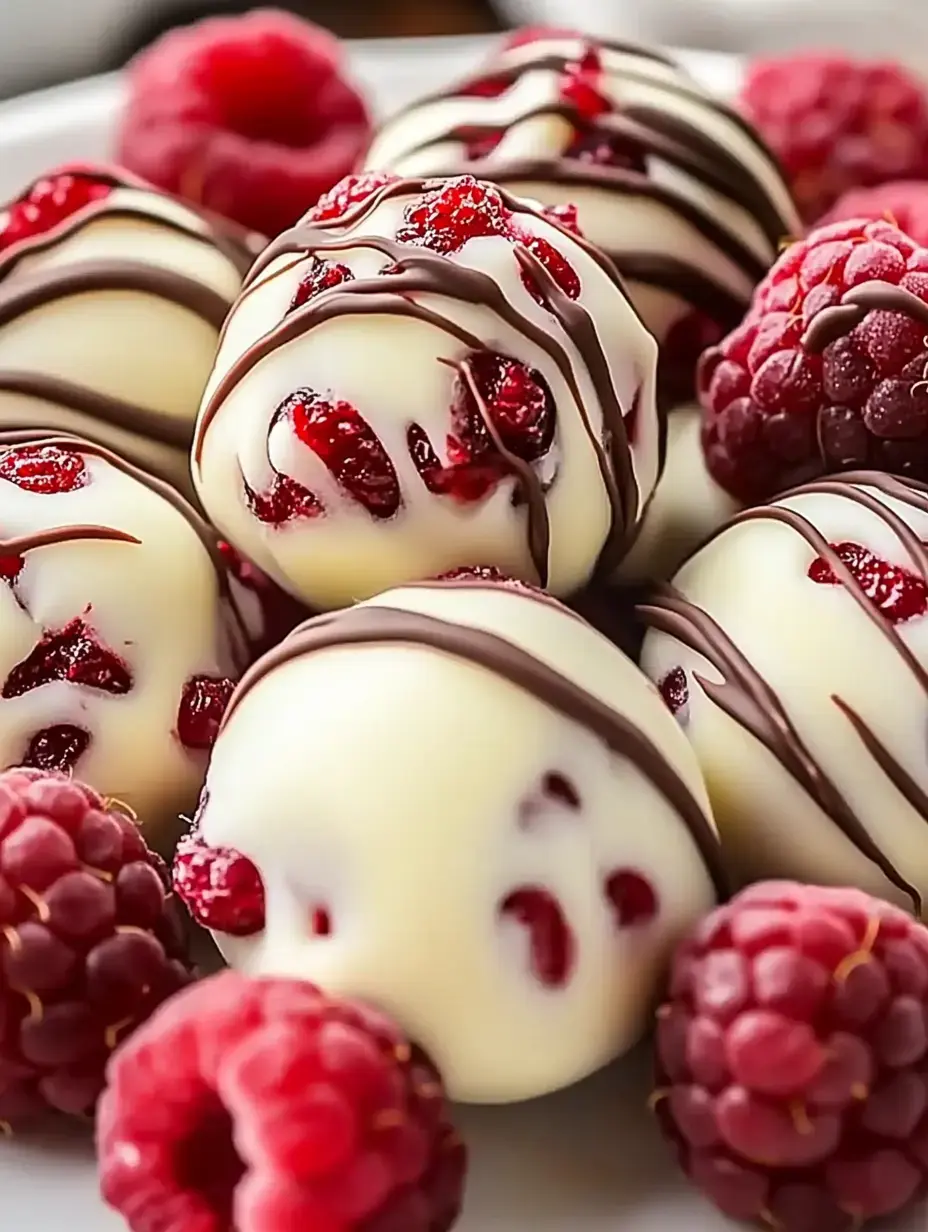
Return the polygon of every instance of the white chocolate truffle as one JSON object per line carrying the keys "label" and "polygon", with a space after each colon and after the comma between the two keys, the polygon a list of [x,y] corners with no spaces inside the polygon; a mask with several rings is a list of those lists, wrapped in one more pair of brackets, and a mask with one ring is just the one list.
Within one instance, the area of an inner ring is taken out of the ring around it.
{"label": "white chocolate truffle", "polygon": [[854,885],[907,906],[928,903],[928,555],[928,488],[870,471],[811,483],[769,504],[741,513],[698,552],[641,612],[649,628],[641,662],[681,721],[703,769],[728,860],[744,879],[784,876],[817,883]]}
{"label": "white chocolate truffle", "polygon": [[261,256],[228,319],[197,427],[193,471],[198,496],[225,538],[282,586],[315,609],[333,609],[393,586],[466,565],[494,566],[564,596],[582,587],[597,568],[611,568],[620,560],[660,472],[659,424],[655,400],[656,343],[641,324],[614,270],[594,248],[544,216],[539,207],[468,178],[434,184],[380,177],[346,181]]}
{"label": "white chocolate truffle", "polygon": [[620,567],[619,580],[630,583],[667,580],[700,545],[739,509],[739,502],[717,484],[707,468],[701,442],[702,412],[697,405],[677,407],[668,417],[665,465],[656,490],[647,508],[636,541]]}
{"label": "white chocolate truffle", "polygon": [[258,249],[258,241],[119,172],[88,167],[64,169],[32,184],[18,199],[0,207],[0,429],[32,427],[82,435],[189,492],[189,454],[195,418],[216,350],[219,328]]}
{"label": "white chocolate truffle", "polygon": [[72,437],[10,432],[0,438],[0,764],[66,770],[135,811],[156,844],[195,804],[205,771],[207,756],[233,685],[247,664],[247,640],[211,530],[175,491],[94,444]]}
{"label": "white chocolate truffle", "polygon": [[244,677],[214,749],[193,841],[225,863],[236,851],[259,871],[265,894],[264,929],[252,936],[216,938],[229,963],[250,973],[305,977],[334,992],[364,998],[386,1009],[432,1054],[457,1100],[497,1103],[528,1098],[573,1083],[625,1051],[644,1033],[666,959],[681,934],[713,904],[718,846],[693,753],[655,691],[632,662],[560,603],[518,585],[464,579],[405,587],[304,625]]}
{"label": "white chocolate truffle", "polygon": [[548,205],[575,204],[583,234],[614,259],[646,324],[663,344],[673,326],[694,309],[725,333],[741,321],[754,288],[775,260],[782,239],[802,233],[799,220],[776,162],[747,123],[662,53],[635,46],[554,35],[500,51],[480,74],[414,104],[381,127],[365,159],[366,166],[407,175],[452,175],[469,171]]}

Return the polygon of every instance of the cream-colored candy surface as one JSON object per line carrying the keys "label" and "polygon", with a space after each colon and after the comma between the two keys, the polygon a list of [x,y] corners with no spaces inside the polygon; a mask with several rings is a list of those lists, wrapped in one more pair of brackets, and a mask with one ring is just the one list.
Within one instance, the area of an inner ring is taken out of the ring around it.
{"label": "cream-colored candy surface", "polygon": [[670,59],[642,47],[550,37],[500,51],[479,76],[410,107],[384,125],[368,152],[365,165],[406,175],[448,175],[470,170],[547,204],[575,203],[584,234],[614,258],[648,327],[662,340],[691,307],[726,330],[739,324],[755,286],[777,256],[779,242],[800,232],[800,223],[777,165],[746,124]]}
{"label": "cream-colored candy surface", "polygon": [[153,840],[195,804],[205,770],[207,751],[232,685],[247,661],[243,628],[209,547],[209,530],[180,496],[85,441],[61,437],[12,447],[0,436],[0,516],[3,575],[0,588],[0,764],[66,769],[135,810]]}
{"label": "cream-colored candy surface", "polygon": [[[213,362],[220,325],[238,290],[258,243],[117,172],[91,170],[51,176],[45,187],[32,185],[29,198],[0,207],[0,428],[35,427],[82,434],[183,489],[190,491],[189,454],[195,416]],[[15,241],[4,245],[4,231]]]}
{"label": "cream-colored candy surface", "polygon": [[[548,598],[488,583],[452,582],[403,588],[304,626],[245,678],[212,755],[199,821],[201,841],[245,854],[261,872],[266,896],[265,929],[251,938],[216,937],[229,962],[252,973],[305,977],[339,993],[363,997],[386,1008],[434,1056],[455,1099],[508,1103],[571,1084],[630,1047],[646,1029],[653,997],[674,941],[713,903],[714,833],[695,759],[657,693],[630,661],[575,616]],[[329,934],[313,935],[313,920],[323,912]]]}
{"label": "cream-colored candy surface", "polygon": [[[229,318],[198,426],[193,474],[199,497],[224,536],[284,587],[315,608],[335,608],[388,587],[468,564],[492,565],[565,595],[585,584],[605,553],[617,560],[658,478],[658,423],[655,400],[656,343],[638,319],[618,280],[596,251],[546,219],[534,204],[506,198],[483,184],[424,189],[421,182],[399,181],[375,192],[346,215],[302,223],[267,249]],[[459,240],[456,219],[473,218],[469,199],[476,200],[478,236]],[[423,228],[421,214],[450,218],[451,236]],[[467,208],[439,213],[449,193]],[[554,269],[568,290],[563,292],[546,267]]]}
{"label": "cream-colored candy surface", "polygon": [[697,547],[738,510],[740,504],[716,483],[706,467],[700,437],[702,414],[698,406],[687,405],[674,409],[668,417],[666,459],[661,479],[647,509],[636,541],[619,570],[620,579],[627,582],[667,579]]}
{"label": "cream-colored candy surface", "polygon": [[925,718],[928,689],[928,564],[921,544],[928,539],[928,490],[873,473],[818,482],[767,506],[741,514],[682,567],[669,590],[660,591],[644,615],[650,627],[643,649],[642,666],[670,697],[701,764],[730,861],[745,878],[787,876],[813,882],[855,885],[905,904],[928,901],[928,767]]}

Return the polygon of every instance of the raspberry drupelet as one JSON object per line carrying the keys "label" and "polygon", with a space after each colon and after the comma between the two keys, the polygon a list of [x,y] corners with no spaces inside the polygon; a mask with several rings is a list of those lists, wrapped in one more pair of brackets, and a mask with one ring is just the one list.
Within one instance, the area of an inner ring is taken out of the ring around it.
{"label": "raspberry drupelet", "polygon": [[899,1212],[923,1189],[928,1175],[928,931],[905,913],[859,891],[770,882],[756,885],[707,917],[676,954],[669,997],[658,1012],[656,1112],[689,1177],[727,1216],[756,1221],[778,1232],[853,1232],[866,1220]]}

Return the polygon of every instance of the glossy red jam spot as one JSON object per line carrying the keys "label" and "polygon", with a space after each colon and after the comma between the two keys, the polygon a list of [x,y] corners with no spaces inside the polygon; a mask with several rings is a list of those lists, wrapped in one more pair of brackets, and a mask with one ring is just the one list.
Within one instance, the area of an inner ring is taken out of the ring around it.
{"label": "glossy red jam spot", "polygon": [[607,878],[605,886],[605,895],[612,909],[617,926],[621,929],[646,925],[656,918],[660,909],[657,894],[651,882],[636,870],[622,869],[614,872]]}
{"label": "glossy red jam spot", "polygon": [[469,240],[489,236],[512,237],[512,216],[496,189],[469,176],[436,182],[436,187],[408,203],[404,212],[404,222],[397,231],[398,242],[413,244],[446,255],[459,251]]}
{"label": "glossy red jam spot", "polygon": [[[544,268],[562,292],[572,299],[577,299],[582,288],[579,277],[564,255],[544,238],[536,236],[524,236],[521,241],[534,257]],[[521,279],[526,289],[539,304],[546,306],[547,298],[544,286],[540,284],[534,273],[528,269],[521,268]]]}
{"label": "glossy red jam spot", "polygon": [[199,675],[189,678],[184,684],[177,716],[176,729],[179,740],[186,748],[194,750],[206,750],[212,747],[218,734],[222,719],[234,689],[234,682],[226,678]]}
{"label": "glossy red jam spot", "polygon": [[25,564],[25,557],[18,555],[11,554],[7,555],[0,555],[0,579],[12,585],[17,581]]}
{"label": "glossy red jam spot", "polygon": [[293,297],[288,311],[293,311],[303,306],[312,299],[326,291],[354,279],[352,272],[343,264],[324,260],[313,253],[307,263],[301,280]]}
{"label": "glossy red jam spot", "polygon": [[[871,604],[892,624],[898,624],[924,615],[928,609],[928,582],[918,574],[909,569],[886,561],[860,545],[849,541],[830,545],[833,552],[847,568]],[[808,568],[808,577],[814,582],[827,585],[841,585],[840,580],[830,563],[824,557],[817,557]]]}
{"label": "glossy red jam spot", "polygon": [[100,182],[89,176],[72,173],[63,173],[38,180],[26,195],[11,206],[5,219],[0,215],[0,252],[15,244],[33,239],[52,230],[80,210],[108,196],[112,190],[111,185]]}
{"label": "glossy red jam spot", "polygon": [[125,695],[132,687],[132,677],[128,666],[110,649],[101,644],[95,632],[80,620],[76,618],[61,630],[45,632],[28,656],[12,668],[3,686],[2,698],[17,697],[51,682],[64,681],[94,689],[113,695]]}
{"label": "glossy red jam spot", "polygon": [[71,771],[90,745],[91,737],[87,731],[69,724],[53,725],[39,731],[31,739],[22,760],[23,765],[46,771]]}
{"label": "glossy red jam spot", "polygon": [[539,887],[521,887],[507,896],[500,909],[502,916],[511,918],[526,930],[529,936],[532,970],[535,976],[545,987],[554,988],[562,987],[568,982],[575,960],[575,942],[561,906],[550,892]]}
{"label": "glossy red jam spot", "polygon": [[544,776],[542,783],[543,795],[572,810],[578,810],[581,806],[581,799],[576,786],[570,778],[561,772],[555,771],[549,771]]}
{"label": "glossy red jam spot", "polygon": [[182,839],[178,845],[173,865],[173,886],[197,923],[214,931],[240,937],[255,935],[265,928],[265,894],[262,879],[255,865],[245,856],[230,848],[210,846],[195,831]]}
{"label": "glossy red jam spot", "polygon": [[331,916],[328,910],[324,907],[316,906],[311,913],[311,932],[314,937],[327,937],[332,935],[332,923]]}
{"label": "glossy red jam spot", "polygon": [[582,238],[582,231],[579,224],[578,211],[577,206],[566,202],[565,204],[544,206],[542,210],[543,217],[559,225],[568,231]]}
{"label": "glossy red jam spot", "polygon": [[472,463],[465,447],[453,437],[449,436],[446,443],[449,459],[449,465],[442,465],[423,429],[414,423],[407,430],[407,446],[412,460],[427,489],[435,495],[449,496],[464,504],[476,502],[484,498],[499,482],[501,475],[497,466],[480,466]]}
{"label": "glossy red jam spot", "polygon": [[244,489],[246,504],[257,520],[267,525],[278,526],[291,521],[319,516],[324,513],[324,507],[314,494],[289,476],[277,473],[269,489],[262,493],[257,493],[245,482]]}
{"label": "glossy red jam spot", "polygon": [[688,713],[689,689],[686,674],[683,668],[678,666],[670,670],[658,683],[658,688],[663,700],[673,715],[683,722]]}
{"label": "glossy red jam spot", "polygon": [[577,132],[572,142],[565,152],[565,157],[584,163],[632,171],[643,175],[647,173],[645,149],[622,134],[611,132],[601,126],[594,126]]}
{"label": "glossy red jam spot", "polygon": [[561,98],[572,106],[584,120],[591,121],[611,111],[613,105],[603,91],[604,77],[601,52],[594,46],[588,46],[580,58],[567,64],[560,78],[559,87]]}
{"label": "glossy red jam spot", "polygon": [[274,420],[285,419],[290,422],[299,441],[313,452],[325,465],[342,488],[376,519],[388,519],[396,513],[401,503],[399,484],[393,464],[375,433],[354,407],[343,401],[329,401],[311,389],[301,389],[294,392],[277,410]]}
{"label": "glossy red jam spot", "polygon": [[83,457],[78,453],[53,444],[38,443],[13,446],[0,453],[0,477],[29,492],[52,495],[68,493],[86,486],[90,481],[90,475]]}
{"label": "glossy red jam spot", "polygon": [[341,218],[369,200],[382,189],[398,181],[399,177],[393,174],[384,172],[368,172],[361,174],[347,176],[321,197],[305,216],[304,222],[321,223]]}

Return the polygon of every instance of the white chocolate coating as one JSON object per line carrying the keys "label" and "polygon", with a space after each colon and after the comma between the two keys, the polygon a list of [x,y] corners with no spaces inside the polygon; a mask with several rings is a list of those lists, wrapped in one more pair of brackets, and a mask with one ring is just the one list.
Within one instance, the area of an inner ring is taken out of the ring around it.
{"label": "white chocolate coating", "polygon": [[[633,527],[657,481],[659,460],[655,395],[656,343],[641,323],[614,274],[590,248],[542,216],[533,202],[509,201],[523,235],[543,238],[567,260],[581,282],[577,305],[561,297],[588,333],[536,301],[523,283],[514,240],[500,235],[474,237],[447,257],[395,238],[405,216],[422,198],[421,184],[401,182],[377,193],[362,209],[322,226],[304,222],[272,244],[230,315],[201,413],[193,470],[198,496],[223,535],[279,584],[315,609],[336,608],[395,585],[472,564],[492,565],[534,583],[543,571],[552,593],[566,596],[586,583],[608,544],[615,546],[616,512],[603,470],[623,489],[630,508],[625,528]],[[409,425],[419,425],[443,466],[450,466],[451,408],[463,364],[485,347],[541,373],[552,394],[555,424],[551,447],[530,466],[550,538],[540,563],[531,549],[530,512],[522,478],[508,473],[480,499],[466,502],[428,491],[406,441]],[[320,458],[275,411],[293,392],[307,388],[329,399],[347,401],[376,434],[395,470],[402,504],[390,518],[376,518],[340,484]],[[325,515],[275,525],[260,522],[246,500],[245,483],[254,492],[266,492],[279,474],[296,480],[323,501]],[[288,317],[288,309],[316,254],[345,266],[357,279],[323,292]],[[633,476],[622,482],[603,446],[608,427]],[[383,273],[399,255],[425,290],[405,290],[400,276]],[[633,441],[623,440],[636,404]],[[376,294],[377,313],[367,306]]]}
{"label": "white chocolate coating", "polygon": [[[928,568],[917,542],[928,540],[928,501],[923,490],[885,476],[861,476],[858,483],[842,477],[806,489],[741,516],[700,550],[672,579],[681,603],[660,592],[644,617],[651,627],[643,646],[642,667],[657,683],[678,666],[686,671],[690,699],[680,717],[702,767],[729,862],[744,879],[784,876],[817,883],[852,884],[905,905],[928,900],[928,784],[925,723],[928,656],[928,618],[920,614],[891,625],[850,581],[831,585],[807,576],[823,544],[812,545],[796,527],[776,519],[786,510],[803,517],[805,529],[832,544],[854,544],[909,572],[917,589]],[[707,614],[722,630],[714,643],[735,650],[749,665],[743,679],[699,633]],[[815,781],[805,780],[790,755],[800,749]],[[758,676],[775,694],[755,709],[751,698],[759,696]],[[845,802],[843,809],[825,794],[829,783]],[[682,611],[681,624],[672,630],[672,610]],[[773,714],[777,699],[786,718]],[[727,686],[713,694],[713,681]]]}
{"label": "white chocolate coating", "polygon": [[[108,195],[77,210],[49,231],[0,250],[0,429],[34,427],[83,435],[190,493],[189,450],[195,417],[215,353],[221,319],[239,291],[249,255],[245,241],[193,209],[121,175],[89,169],[86,174],[112,186]],[[0,207],[0,231],[12,207]]]}
{"label": "white chocolate coating", "polygon": [[[250,973],[304,977],[340,994],[363,997],[386,1008],[434,1056],[454,1098],[476,1102],[511,1102],[569,1085],[624,1052],[643,1034],[666,959],[675,941],[714,901],[712,882],[691,830],[633,759],[615,755],[595,733],[484,664],[408,639],[298,651],[245,687],[214,747],[199,826],[204,842],[245,853],[263,875],[267,905],[265,931],[251,938],[216,937],[229,963]],[[399,588],[329,620],[406,613],[433,618],[459,632],[484,631],[521,650],[627,721],[657,747],[660,764],[682,779],[711,849],[714,837],[703,786],[690,750],[655,692],[631,662],[569,611],[543,597],[486,584],[436,584]],[[499,912],[506,895],[523,886],[543,887],[559,901],[575,941],[575,960],[566,984],[546,988],[531,970],[525,930]],[[619,928],[602,891],[607,876],[620,869],[640,871],[656,891],[661,909],[649,922]],[[575,786],[580,802],[575,810],[541,793],[544,776],[554,770]],[[331,935],[311,936],[310,916],[320,906],[331,916]]]}
{"label": "white chocolate coating", "polygon": [[[572,38],[543,38],[519,47],[502,49],[476,80],[485,83],[499,77],[507,87],[495,98],[466,93],[474,79],[408,108],[382,127],[365,158],[366,167],[413,175],[456,175],[468,169],[548,205],[575,203],[584,235],[616,259],[643,320],[659,340],[693,307],[728,330],[739,322],[756,284],[776,258],[780,240],[801,233],[801,225],[776,162],[738,118],[675,63],[641,47],[594,43],[601,69],[588,79],[611,109],[594,123],[599,132],[621,132],[643,152],[645,171],[628,172],[566,157],[577,131],[590,125],[563,91],[564,65],[578,65],[592,45]],[[500,132],[501,141],[476,164],[468,157],[468,138]]]}
{"label": "white chocolate coating", "polygon": [[[74,726],[90,735],[89,745],[72,768],[77,777],[135,810],[149,839],[156,843],[177,828],[178,815],[193,808],[205,771],[207,751],[184,748],[176,731],[184,683],[196,675],[236,680],[247,662],[243,624],[204,538],[208,528],[168,486],[152,486],[86,442],[54,438],[84,459],[87,482],[74,490],[49,493],[30,491],[0,476],[0,522],[4,560],[18,540],[46,532],[53,542],[21,550],[24,562],[16,581],[0,580],[0,683],[5,694],[10,675],[49,636],[81,620],[96,643],[114,654],[131,673],[131,688],[119,695],[61,675],[12,696],[0,696],[0,766],[20,765],[35,734],[58,725]],[[2,446],[0,463],[10,447]]]}
{"label": "white chocolate coating", "polygon": [[700,438],[702,414],[699,406],[687,405],[674,409],[668,417],[666,457],[663,473],[647,509],[636,541],[619,569],[618,578],[624,582],[663,581],[670,577],[686,558],[739,509],[739,503],[715,482],[706,466]]}

